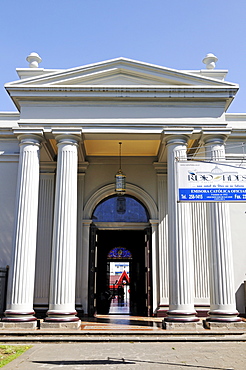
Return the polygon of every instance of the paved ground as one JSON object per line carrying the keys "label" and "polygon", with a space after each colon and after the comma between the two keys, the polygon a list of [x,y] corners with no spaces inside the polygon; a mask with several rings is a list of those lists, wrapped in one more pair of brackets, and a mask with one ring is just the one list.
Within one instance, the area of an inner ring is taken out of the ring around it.
{"label": "paved ground", "polygon": [[226,370],[230,369],[239,370],[246,370],[246,342],[206,342],[202,343],[196,342],[166,342],[162,343],[158,342],[150,343],[129,342],[119,343],[99,343],[36,344],[20,357],[4,367],[7,370],[21,369],[19,370],[50,369],[54,370],[69,369],[77,370],[86,369],[118,369],[122,370],[133,369],[150,369],[183,370],[187,369],[194,370]]}

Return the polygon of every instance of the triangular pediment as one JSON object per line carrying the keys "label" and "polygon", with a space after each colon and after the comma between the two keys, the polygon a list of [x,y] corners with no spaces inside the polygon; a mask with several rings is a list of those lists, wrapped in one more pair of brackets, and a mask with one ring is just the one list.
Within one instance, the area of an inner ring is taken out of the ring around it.
{"label": "triangular pediment", "polygon": [[10,83],[7,86],[19,85],[24,86],[41,86],[45,87],[49,86],[58,87],[74,86],[107,85],[141,85],[139,86],[148,85],[179,86],[222,86],[235,85],[230,83],[186,72],[132,60],[124,58],[119,58],[97,63],[74,68],[46,73],[36,76],[34,76]]}
{"label": "triangular pediment", "polygon": [[105,70],[88,75],[84,75],[69,79],[64,80],[57,82],[51,84],[54,85],[74,85],[72,86],[79,85],[164,85],[168,84],[168,81],[161,80],[153,77],[153,76],[146,74],[145,75],[130,71],[125,69],[119,68],[114,68],[109,70]]}

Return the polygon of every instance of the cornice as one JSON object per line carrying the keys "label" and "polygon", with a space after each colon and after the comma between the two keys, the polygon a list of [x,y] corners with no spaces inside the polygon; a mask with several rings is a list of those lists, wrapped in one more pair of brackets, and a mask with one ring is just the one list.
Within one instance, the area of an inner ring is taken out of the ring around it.
{"label": "cornice", "polygon": [[0,120],[3,119],[7,118],[10,119],[10,118],[17,119],[20,117],[20,113],[18,112],[3,111],[1,112],[0,113]]}
{"label": "cornice", "polygon": [[230,91],[237,92],[239,88],[239,86],[235,84],[226,86],[225,85],[221,86],[214,85],[210,86],[204,85],[195,86],[179,85],[166,85],[162,86],[158,85],[112,85],[70,85],[61,85],[57,86],[51,85],[13,85],[5,85],[6,89],[11,92],[17,91],[30,92],[62,92],[79,92],[77,91],[90,93],[93,92],[134,92],[132,93],[145,92],[171,92],[176,93],[185,92],[190,93],[203,92],[205,93],[226,92]]}
{"label": "cornice", "polygon": [[0,139],[8,139],[12,140],[16,139],[16,135],[13,133],[12,129],[7,129],[3,128],[5,129],[0,129]]}
{"label": "cornice", "polygon": [[8,153],[7,151],[7,153],[3,151],[0,151],[0,162],[5,162],[18,163],[19,159],[19,153]]}
{"label": "cornice", "polygon": [[225,119],[227,122],[236,121],[240,121],[238,122],[245,121],[246,124],[246,113],[226,113],[225,115]]}
{"label": "cornice", "polygon": [[[227,123],[223,121],[219,121],[216,119],[208,119],[206,120],[193,118],[189,120],[173,119],[174,120],[163,119],[131,119],[133,120],[125,119],[44,119],[21,119],[19,122],[20,127],[36,127],[45,130],[56,129],[65,132],[69,124],[75,129],[83,131],[83,135],[87,137],[93,135],[116,135],[120,134],[129,137],[129,135],[156,135],[157,139],[163,132],[163,130],[168,134],[180,132],[184,133],[183,130],[194,133],[196,129],[209,128],[213,127],[215,129],[219,130],[227,127]],[[50,133],[46,134],[46,138],[52,138],[54,134]]]}
{"label": "cornice", "polygon": [[245,142],[246,138],[246,125],[245,128],[232,128],[231,130],[230,137],[229,135],[228,139],[233,140],[241,141]]}
{"label": "cornice", "polygon": [[144,101],[199,101],[216,101],[220,100],[226,102],[225,111],[231,103],[238,90],[238,86],[235,85],[231,86],[170,86],[167,85],[163,86],[158,85],[140,86],[135,85],[133,86],[109,85],[99,86],[95,85],[89,86],[85,85],[75,86],[22,86],[10,85],[7,89],[17,108],[19,110],[21,105],[21,101],[39,101],[57,99],[61,101],[81,101],[84,99],[89,100],[102,101],[106,100],[115,101],[135,101],[139,100]]}

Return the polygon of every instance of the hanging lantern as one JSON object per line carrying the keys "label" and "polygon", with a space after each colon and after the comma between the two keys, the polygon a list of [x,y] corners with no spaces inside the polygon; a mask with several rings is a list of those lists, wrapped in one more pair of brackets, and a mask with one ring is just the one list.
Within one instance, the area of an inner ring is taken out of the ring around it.
{"label": "hanging lantern", "polygon": [[121,167],[121,147],[122,143],[120,141],[119,144],[119,156],[120,164],[119,169],[115,176],[115,193],[116,191],[118,195],[122,195],[125,193],[126,189],[126,177],[123,173]]}

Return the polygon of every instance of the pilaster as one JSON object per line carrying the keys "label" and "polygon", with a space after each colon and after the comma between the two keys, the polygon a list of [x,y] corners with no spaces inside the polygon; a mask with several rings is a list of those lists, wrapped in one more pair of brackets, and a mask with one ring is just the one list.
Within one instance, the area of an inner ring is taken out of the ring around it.
{"label": "pilaster", "polygon": [[158,280],[157,289],[158,287],[157,299],[158,305],[157,316],[165,316],[166,312],[168,308],[169,284],[169,278],[168,255],[168,212],[167,179],[167,167],[166,163],[157,162],[159,163],[154,163],[154,166],[157,173],[158,197],[159,224],[158,227],[158,251],[157,255],[158,259],[158,265],[157,269],[158,273]]}
{"label": "pilaster", "polygon": [[86,251],[83,250],[90,247],[87,245],[83,245],[83,218],[84,196],[84,192],[85,172],[89,163],[85,163],[80,166],[78,176],[78,198],[77,221],[77,255],[76,259],[77,263],[76,272],[76,306],[78,310],[82,310],[84,313],[85,307],[84,308],[83,291],[83,287],[84,283],[83,278],[83,272],[84,268],[83,263],[83,256]]}
{"label": "pilaster", "polygon": [[195,203],[191,203],[191,210],[192,228],[193,242],[194,264],[195,288],[195,303],[200,304],[205,304],[209,303],[209,284],[208,261],[208,252],[207,211],[207,203],[197,203],[193,202]]}
{"label": "pilaster", "polygon": [[152,230],[151,246],[152,248],[152,300],[153,312],[156,312],[158,308],[159,298],[159,280],[160,282],[159,273],[159,267],[158,263],[159,259],[158,236],[158,230],[159,220],[157,220],[149,219],[150,222]]}
{"label": "pilaster", "polygon": [[82,226],[83,231],[82,236],[83,234],[82,243],[82,294],[82,302],[84,310],[84,312],[88,314],[88,298],[89,300],[88,294],[89,274],[89,246],[90,232],[90,228],[92,221],[91,219],[85,220],[84,218]]}
{"label": "pilaster", "polygon": [[48,299],[49,295],[50,273],[52,243],[52,239],[54,196],[54,190],[55,174],[53,170],[53,173],[40,173],[39,198],[38,223],[37,234],[37,244],[36,263],[35,280],[34,305],[36,310],[47,310]]}

